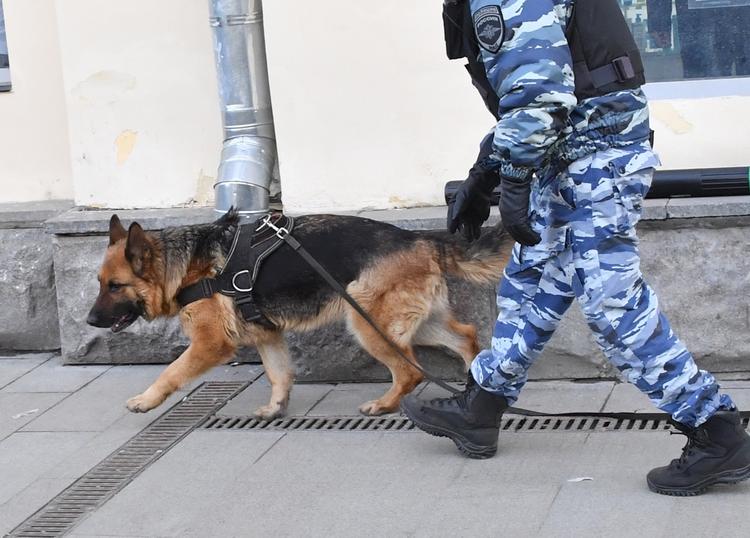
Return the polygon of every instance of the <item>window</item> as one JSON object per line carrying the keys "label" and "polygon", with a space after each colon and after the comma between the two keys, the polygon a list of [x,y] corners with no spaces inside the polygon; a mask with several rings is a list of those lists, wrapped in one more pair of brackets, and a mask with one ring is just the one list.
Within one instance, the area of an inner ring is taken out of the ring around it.
{"label": "window", "polygon": [[10,76],[8,55],[4,19],[2,0],[0,0],[0,91],[9,91],[11,87],[10,82]]}
{"label": "window", "polygon": [[643,57],[648,82],[675,81],[690,79],[716,78],[750,76],[750,0],[619,0]]}

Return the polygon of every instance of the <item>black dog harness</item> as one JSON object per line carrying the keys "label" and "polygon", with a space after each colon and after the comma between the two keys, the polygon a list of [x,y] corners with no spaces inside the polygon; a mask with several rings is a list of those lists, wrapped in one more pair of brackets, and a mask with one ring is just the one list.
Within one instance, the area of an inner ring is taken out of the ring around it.
{"label": "black dog harness", "polygon": [[239,226],[235,235],[224,265],[215,277],[203,279],[181,290],[175,298],[182,308],[191,303],[219,293],[233,298],[245,321],[257,323],[270,328],[275,327],[257,307],[253,297],[253,288],[263,262],[284,243],[283,236],[276,231],[283,228],[288,233],[293,229],[294,219],[277,212],[263,218],[257,226],[251,225]]}

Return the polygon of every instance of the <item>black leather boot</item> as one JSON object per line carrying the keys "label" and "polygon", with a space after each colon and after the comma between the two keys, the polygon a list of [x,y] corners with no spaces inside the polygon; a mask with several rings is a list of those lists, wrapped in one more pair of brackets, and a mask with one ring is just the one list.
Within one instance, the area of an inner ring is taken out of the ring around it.
{"label": "black leather boot", "polygon": [[733,484],[750,478],[750,437],[741,424],[739,413],[735,411],[720,411],[699,427],[691,428],[674,421],[670,421],[688,440],[679,459],[673,460],[668,466],[656,468],[648,473],[647,480],[649,489],[654,492],[667,495],[684,496],[694,496],[702,493],[710,486],[717,484]]}
{"label": "black leather boot", "polygon": [[478,459],[490,458],[496,453],[500,419],[503,413],[508,407],[506,399],[482,389],[475,381],[470,371],[466,387],[462,392],[447,398],[439,398],[426,401],[421,401],[410,395],[402,400],[401,409],[418,428],[432,435],[450,438],[462,453],[468,457]]}

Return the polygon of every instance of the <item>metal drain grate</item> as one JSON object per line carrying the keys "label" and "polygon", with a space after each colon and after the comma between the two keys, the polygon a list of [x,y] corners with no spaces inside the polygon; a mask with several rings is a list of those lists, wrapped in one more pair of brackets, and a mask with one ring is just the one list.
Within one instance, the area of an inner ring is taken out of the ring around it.
{"label": "metal drain grate", "polygon": [[[365,417],[361,416],[330,416],[322,417],[306,416],[286,417],[270,421],[260,420],[251,416],[213,416],[202,424],[201,429],[218,430],[311,431],[407,431],[414,430],[413,424],[404,416]],[[506,431],[537,432],[574,432],[578,431],[591,432],[616,431],[660,431],[669,430],[670,426],[666,418],[649,418],[617,419],[598,416],[594,413],[589,417],[536,417],[506,416],[501,421],[501,430]],[[748,418],[744,418],[742,423],[748,428]]]}
{"label": "metal drain grate", "polygon": [[164,454],[220,407],[249,384],[242,382],[206,382],[111,454],[13,530],[9,537],[44,537],[61,536],[69,531],[90,513],[102,505],[129,483],[145,469]]}
{"label": "metal drain grate", "polygon": [[251,416],[213,416],[201,425],[202,429],[219,430],[261,430],[276,431],[281,430],[290,431],[394,431],[415,429],[413,425],[405,416],[386,416],[376,417],[354,416],[327,416],[323,417],[303,416],[281,418],[270,421],[260,420]]}

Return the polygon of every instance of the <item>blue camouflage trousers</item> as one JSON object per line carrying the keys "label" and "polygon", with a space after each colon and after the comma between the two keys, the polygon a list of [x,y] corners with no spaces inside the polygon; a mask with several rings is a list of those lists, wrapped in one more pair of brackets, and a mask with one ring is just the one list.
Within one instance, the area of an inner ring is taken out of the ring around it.
{"label": "blue camouflage trousers", "polygon": [[542,237],[542,243],[532,247],[516,245],[499,287],[497,299],[498,313],[490,349],[483,350],[472,363],[471,372],[482,388],[503,395],[512,405],[527,380],[528,370],[554,332],[566,310],[576,297],[600,348],[625,379],[646,394],[655,406],[671,415],[675,420],[690,426],[699,426],[721,408],[735,407],[729,396],[719,393],[719,385],[711,374],[698,368],[689,352],[675,335],[660,308],[657,295],[642,277],[635,226],[641,215],[641,205],[659,161],[647,142],[626,148],[604,150],[578,160],[561,173],[540,174],[533,185],[530,207],[530,224]]}

